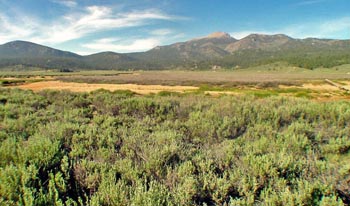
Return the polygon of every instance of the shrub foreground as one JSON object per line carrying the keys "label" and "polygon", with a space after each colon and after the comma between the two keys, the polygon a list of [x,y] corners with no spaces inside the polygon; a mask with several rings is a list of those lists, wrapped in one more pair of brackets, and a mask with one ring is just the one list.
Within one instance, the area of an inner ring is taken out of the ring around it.
{"label": "shrub foreground", "polygon": [[258,98],[252,96],[215,98],[199,95],[163,95],[137,96],[127,92],[117,92],[113,93],[101,90],[88,94],[53,91],[46,91],[35,93],[28,91],[2,89],[0,93],[0,205],[208,205],[349,205],[350,183],[350,102],[318,103],[303,99],[274,97]]}

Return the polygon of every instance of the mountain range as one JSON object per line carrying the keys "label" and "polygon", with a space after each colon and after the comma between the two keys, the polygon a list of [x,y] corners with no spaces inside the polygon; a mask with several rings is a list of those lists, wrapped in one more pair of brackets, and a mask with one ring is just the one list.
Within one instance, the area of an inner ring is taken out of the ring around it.
{"label": "mountain range", "polygon": [[175,69],[179,68],[188,69],[228,68],[242,68],[276,62],[285,62],[292,65],[311,69],[321,67],[332,67],[338,65],[350,63],[350,40],[320,39],[315,38],[299,39],[295,39],[283,34],[270,35],[256,34],[252,34],[239,40],[232,37],[228,34],[223,32],[216,32],[204,37],[197,38],[184,42],[180,42],[165,46],[158,46],[146,52],[126,53],[104,52],[83,56],[71,52],[63,51],[30,42],[22,41],[15,41],[0,45],[0,68],[18,65],[55,69],[69,69],[73,70],[94,69],[116,69],[120,70],[139,69],[151,70],[152,69]]}

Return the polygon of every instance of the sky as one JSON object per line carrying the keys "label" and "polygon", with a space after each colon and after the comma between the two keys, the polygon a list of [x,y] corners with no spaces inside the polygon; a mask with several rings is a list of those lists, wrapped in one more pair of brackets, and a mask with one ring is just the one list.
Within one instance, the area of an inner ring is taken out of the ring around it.
{"label": "sky", "polygon": [[16,40],[28,41],[84,55],[105,51],[110,51],[122,53],[146,51],[160,45],[166,45],[207,35],[218,31],[227,32],[236,39],[240,39],[252,33],[271,34],[285,34],[295,38],[305,38],[309,37],[339,39],[350,39],[350,0],[238,0],[98,0],[0,0],[0,44]]}

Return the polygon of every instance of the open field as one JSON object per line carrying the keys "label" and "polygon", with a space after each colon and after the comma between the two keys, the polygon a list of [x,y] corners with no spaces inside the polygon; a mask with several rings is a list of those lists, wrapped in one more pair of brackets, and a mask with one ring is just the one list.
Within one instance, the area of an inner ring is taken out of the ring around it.
{"label": "open field", "polygon": [[253,68],[253,69],[229,71],[142,71],[113,75],[73,75],[59,76],[56,78],[63,81],[72,82],[99,83],[114,83],[123,84],[127,83],[140,84],[182,85],[187,85],[196,86],[204,84],[215,85],[232,86],[247,85],[251,84],[255,85],[259,84],[262,85],[270,83],[299,84],[308,81],[324,80],[326,78],[336,80],[345,80],[350,79],[350,69],[334,70],[326,69],[322,69],[315,71],[297,68],[289,68],[281,70],[264,70]]}
{"label": "open field", "polygon": [[[74,92],[90,92],[101,89],[112,91],[123,90],[128,90],[135,93],[143,95],[150,94],[155,94],[161,92],[192,93],[202,93],[214,96],[227,95],[244,95],[249,94],[262,97],[273,96],[291,96],[312,98],[318,100],[329,100],[350,99],[350,95],[345,91],[337,87],[326,82],[308,83],[297,85],[284,85],[282,84],[277,87],[258,88],[255,86],[225,87],[205,86],[198,87],[194,86],[177,86],[155,85],[120,84],[99,84],[87,83],[65,82],[49,79],[45,80],[23,83],[18,85],[8,86],[10,88],[14,88],[27,89],[35,91],[50,90],[68,90]],[[341,86],[350,90],[350,81],[342,81]]]}
{"label": "open field", "polygon": [[213,85],[232,86],[252,84],[260,84],[262,85],[270,83],[299,84],[308,81],[312,81],[323,80],[327,78],[333,80],[350,80],[350,65],[344,65],[328,69],[322,68],[311,70],[296,67],[292,67],[284,64],[271,64],[246,69],[234,70],[200,71],[183,71],[179,70],[163,71],[122,71],[100,70],[89,71],[63,72],[48,70],[15,71],[7,70],[0,71],[0,78],[12,77],[21,78],[44,77],[53,77],[59,80],[70,82],[99,83],[128,84],[140,84],[145,85],[149,84],[153,85],[157,84],[164,85],[185,85],[196,86],[204,84]]}
{"label": "open field", "polygon": [[112,91],[121,90],[129,90],[138,94],[145,94],[158,93],[163,91],[170,92],[186,93],[191,92],[208,94],[213,96],[226,95],[242,95],[249,94],[262,97],[273,96],[290,96],[310,98],[323,101],[332,100],[349,99],[350,95],[346,91],[328,83],[325,79],[330,79],[345,88],[350,89],[350,67],[347,65],[331,69],[325,69],[309,70],[292,67],[278,67],[275,65],[270,67],[264,66],[242,70],[226,71],[228,70],[210,71],[139,71],[130,72],[108,71],[88,71],[63,73],[48,71],[29,71],[24,73],[11,71],[0,73],[0,81],[5,86],[15,87],[37,91],[46,89],[61,90],[68,90],[76,92],[89,92],[100,89]]}
{"label": "open field", "polygon": [[23,89],[29,89],[35,91],[39,91],[47,89],[54,90],[67,90],[75,92],[89,92],[101,89],[112,91],[121,90],[129,90],[136,93],[141,94],[145,94],[158,93],[162,91],[171,92],[177,92],[182,93],[188,91],[193,91],[198,89],[198,87],[186,86],[174,86],[152,85],[147,85],[125,84],[98,84],[76,83],[72,82],[50,81],[42,81],[38,82],[20,85],[15,87]]}

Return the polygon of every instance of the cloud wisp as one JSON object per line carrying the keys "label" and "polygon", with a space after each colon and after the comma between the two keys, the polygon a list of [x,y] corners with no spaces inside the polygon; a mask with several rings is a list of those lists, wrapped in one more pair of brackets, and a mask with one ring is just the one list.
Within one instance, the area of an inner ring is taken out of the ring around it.
{"label": "cloud wisp", "polygon": [[78,4],[76,1],[72,0],[52,0],[53,3],[56,3],[69,8],[73,8],[77,6]]}
{"label": "cloud wisp", "polygon": [[350,16],[348,17],[344,17],[326,21],[312,22],[306,22],[302,24],[298,24],[290,25],[274,30],[246,30],[231,32],[230,34],[234,37],[238,39],[244,38],[250,34],[255,33],[272,35],[270,34],[285,34],[295,38],[307,38],[311,37],[318,38],[322,38],[345,39],[350,39]]}
{"label": "cloud wisp", "polygon": [[[24,17],[19,16],[15,18],[10,18],[4,15],[0,15],[0,26],[3,28],[0,32],[0,42],[4,42],[16,39],[24,39],[38,43],[53,44],[53,45],[81,38],[88,35],[110,30],[123,29],[148,25],[156,21],[173,21],[182,18],[166,14],[158,10],[152,9],[137,11],[132,11],[121,13],[117,13],[110,8],[105,6],[90,6],[79,12],[69,13],[59,18],[56,21],[45,24],[41,22],[30,20],[30,22]],[[61,1],[68,6],[72,6],[74,5],[73,1]]]}
{"label": "cloud wisp", "polygon": [[46,35],[40,37],[37,41],[52,43],[60,43],[79,38],[92,33],[96,33],[109,30],[118,29],[122,29],[130,27],[135,27],[144,25],[148,24],[152,21],[157,20],[171,20],[175,18],[171,16],[164,14],[159,11],[153,10],[137,11],[133,11],[128,13],[114,14],[111,8],[101,6],[92,6],[86,8],[86,13],[82,14],[74,14],[66,15],[63,21],[54,24]]}
{"label": "cloud wisp", "polygon": [[81,44],[81,47],[89,50],[88,52],[85,50],[77,53],[84,54],[89,54],[104,51],[112,51],[124,53],[129,52],[133,52],[146,51],[151,49],[157,46],[163,45],[165,42],[182,40],[186,35],[183,33],[178,33],[173,30],[164,28],[162,29],[156,29],[148,32],[147,36],[130,36],[126,39],[127,38],[106,38],[98,39],[88,43]]}
{"label": "cloud wisp", "polygon": [[263,34],[270,35],[279,33],[274,31],[258,30],[244,30],[242,31],[231,32],[230,34],[231,36],[237,39],[241,39],[251,34]]}
{"label": "cloud wisp", "polygon": [[104,39],[96,40],[92,43],[82,44],[82,47],[90,49],[94,51],[109,51],[128,52],[132,52],[148,50],[152,48],[153,48],[161,43],[161,41],[157,38],[149,37],[151,38],[146,38],[134,39],[130,41],[125,41],[118,39],[108,39],[110,38]]}
{"label": "cloud wisp", "polygon": [[0,35],[0,43],[2,43],[13,40],[24,39],[34,35],[35,33],[35,29],[39,26],[36,22],[36,21],[26,17],[18,18],[14,23],[9,17],[2,14],[0,14],[0,28],[1,26]]}
{"label": "cloud wisp", "polygon": [[322,3],[328,1],[326,0],[306,0],[296,3],[297,6],[301,6],[312,5]]}

